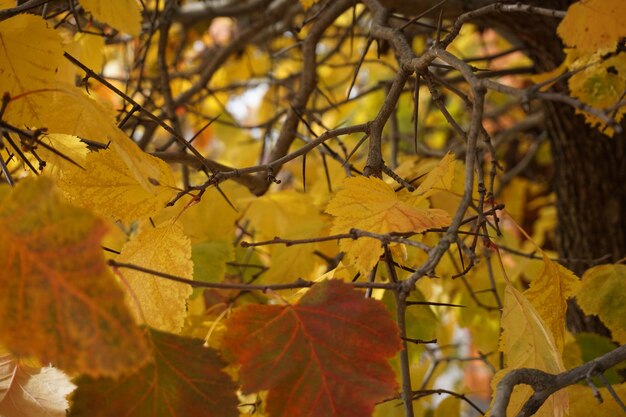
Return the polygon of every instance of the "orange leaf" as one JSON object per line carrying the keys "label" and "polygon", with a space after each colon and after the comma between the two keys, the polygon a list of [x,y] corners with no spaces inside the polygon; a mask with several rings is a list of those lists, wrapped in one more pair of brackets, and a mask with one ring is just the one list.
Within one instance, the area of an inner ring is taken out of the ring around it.
{"label": "orange leaf", "polygon": [[397,328],[383,305],[377,301],[364,298],[361,292],[354,290],[350,285],[338,280],[330,280],[313,286],[296,305],[280,306],[248,305],[236,311],[226,323],[227,330],[223,342],[224,349],[241,366],[240,377],[244,394],[268,389],[267,410],[270,416],[292,417],[313,415],[317,417],[336,416],[346,417],[371,415],[376,402],[394,396],[397,388],[394,373],[387,362],[401,347]]}
{"label": "orange leaf", "polygon": [[73,405],[69,416],[107,417],[111,416],[138,417],[164,416],[177,417],[209,417],[213,416],[226,417],[238,417],[236,388],[229,376],[221,370],[224,365],[213,349],[203,347],[203,340],[185,338],[152,330],[150,334],[154,345],[155,359],[136,373],[127,377],[115,380],[106,378],[98,379],[82,377],[76,381],[78,387],[73,396]]}
{"label": "orange leaf", "polygon": [[93,375],[118,375],[141,366],[151,356],[142,331],[134,322],[124,303],[123,292],[106,266],[100,242],[106,228],[102,222],[86,210],[69,205],[53,190],[51,180],[43,178],[22,180],[12,192],[8,187],[0,188],[0,286],[0,340],[16,355],[35,355],[44,363],[51,362],[69,372],[78,372]]}

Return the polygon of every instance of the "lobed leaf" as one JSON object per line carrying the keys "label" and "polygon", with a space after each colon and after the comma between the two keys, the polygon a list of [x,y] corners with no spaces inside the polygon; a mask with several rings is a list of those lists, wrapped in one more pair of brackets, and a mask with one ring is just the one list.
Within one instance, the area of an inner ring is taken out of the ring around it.
{"label": "lobed leaf", "polygon": [[203,347],[203,340],[185,338],[152,330],[150,334],[153,343],[155,354],[154,359],[141,369],[129,376],[118,379],[81,377],[76,382],[77,388],[72,397],[73,404],[69,416],[108,417],[112,416],[125,417],[238,417],[236,388],[230,377],[221,370],[224,364],[213,349]]}
{"label": "lobed leaf", "polygon": [[393,372],[387,361],[401,348],[397,327],[382,304],[372,299],[366,299],[350,285],[338,280],[329,280],[313,286],[296,305],[278,306],[249,305],[235,311],[225,324],[227,328],[222,345],[226,353],[241,367],[239,374],[244,394],[269,389],[266,409],[271,417],[325,416],[371,416],[375,403],[395,395],[397,387]]}
{"label": "lobed leaf", "polygon": [[[439,209],[427,209],[417,208],[410,204],[399,199],[393,188],[378,178],[366,177],[349,177],[344,180],[344,188],[337,193],[327,206],[326,212],[336,217],[330,234],[347,233],[353,228],[381,234],[392,232],[421,232],[427,229],[448,225],[451,217],[444,211]],[[340,248],[346,253],[348,260],[356,266],[362,274],[367,274],[376,264],[383,252],[383,248],[378,240],[367,238],[361,238],[357,240],[349,240],[345,239],[340,242]]]}

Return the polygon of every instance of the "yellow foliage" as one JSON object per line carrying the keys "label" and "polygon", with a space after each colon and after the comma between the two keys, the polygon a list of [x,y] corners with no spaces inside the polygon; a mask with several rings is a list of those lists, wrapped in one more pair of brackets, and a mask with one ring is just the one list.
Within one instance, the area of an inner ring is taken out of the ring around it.
{"label": "yellow foliage", "polygon": [[[138,321],[146,323],[152,327],[160,330],[177,333],[182,328],[186,315],[186,300],[191,295],[192,289],[190,285],[172,281],[160,277],[130,269],[124,269],[119,272],[128,291],[126,299],[129,307],[134,314]],[[123,247],[117,261],[142,267],[188,279],[193,279],[193,264],[191,260],[191,245],[189,239],[184,235],[180,226],[176,224],[165,224],[154,227],[146,222],[140,226],[139,232],[128,242]]]}
{"label": "yellow foliage", "polygon": [[94,18],[132,36],[138,36],[141,31],[141,9],[137,0],[80,0],[81,5],[92,14]]}
{"label": "yellow foliage", "polygon": [[[623,410],[618,403],[614,400],[606,387],[599,387],[598,391],[604,402],[599,403],[590,387],[581,385],[573,385],[567,388],[570,398],[570,412],[569,417],[587,417],[593,415],[593,417],[614,417],[623,414]],[[620,399],[626,398],[626,383],[612,385],[612,388]]]}
{"label": "yellow foliage", "polygon": [[[61,38],[41,17],[30,15],[19,15],[10,19],[0,22],[0,95],[8,93],[11,99],[9,107],[15,118],[22,118],[24,114],[31,114],[36,113],[41,105],[33,99],[32,93],[48,88],[53,84],[56,69],[60,66],[63,58],[63,50],[61,44]],[[40,65],[43,61],[47,65]]]}
{"label": "yellow foliage", "polygon": [[626,343],[626,265],[616,264],[608,264],[594,267],[587,270],[582,277],[582,284],[576,296],[579,304],[586,314],[590,314],[597,315],[611,331],[614,340],[622,344]]}
{"label": "yellow foliage", "polygon": [[318,0],[300,0],[300,4],[301,3],[303,8],[306,10],[313,6]]}
{"label": "yellow foliage", "polygon": [[226,263],[233,260],[235,253],[232,244],[229,240],[222,240],[216,239],[197,243],[192,246],[193,274],[194,280],[206,282],[222,282],[226,270]]}
{"label": "yellow foliage", "polygon": [[[207,189],[199,202],[192,204],[189,198],[183,197],[173,209],[177,214],[167,213],[170,217],[179,216],[180,220],[184,227],[185,234],[191,239],[192,244],[205,241],[216,240],[231,241],[235,235],[236,221],[242,214],[236,210],[243,210],[244,205],[242,202],[252,198],[250,192],[244,187],[232,182],[227,182],[220,185],[220,189],[224,193],[225,197],[214,187]],[[229,202],[236,207],[231,207]],[[184,207],[181,214],[181,207]]]}
{"label": "yellow foliage", "polygon": [[565,17],[558,27],[557,32],[568,46],[574,47],[584,53],[593,52],[602,48],[615,48],[620,38],[626,37],[626,27],[622,19],[626,14],[626,3],[621,0],[582,0],[570,6]]}
{"label": "yellow foliage", "polygon": [[[532,368],[541,370],[548,373],[557,374],[565,371],[561,355],[548,326],[527,298],[512,286],[508,285],[505,291],[501,325],[503,329],[500,346],[500,350],[504,353],[506,368],[497,374],[492,385],[495,386],[502,376],[511,369],[520,368]],[[567,413],[568,405],[568,399],[566,391],[559,391],[551,396],[546,402],[539,415],[561,417]],[[506,414],[516,415],[531,394],[532,390],[529,386],[517,386],[513,393]]]}
{"label": "yellow foliage", "polygon": [[132,149],[128,154],[121,146],[113,146],[113,148],[89,154],[86,159],[84,171],[76,168],[72,168],[64,173],[59,183],[60,187],[73,202],[108,217],[126,222],[145,218],[161,210],[174,194],[174,180],[172,172],[167,164],[156,158],[142,152],[137,148],[135,153]]}
{"label": "yellow foliage", "polygon": [[[453,154],[447,153],[428,174],[414,193],[415,197],[424,199],[430,196],[437,192],[451,190],[457,166],[458,165]],[[417,203],[417,199],[413,200]]]}
{"label": "yellow foliage", "polygon": [[[65,51],[77,59],[89,68],[99,73],[104,65],[104,52],[105,42],[103,37],[87,33],[76,33],[71,40],[65,46]],[[61,71],[66,71],[68,78],[62,77],[63,80],[67,79],[67,82],[73,82],[73,77],[77,76],[82,78],[84,75],[84,71],[76,66],[68,60],[64,60]]]}
{"label": "yellow foliage", "polygon": [[[280,237],[286,239],[305,239],[319,236],[326,223],[309,195],[292,191],[284,191],[266,195],[253,201],[247,209],[246,215],[257,234],[259,239],[271,239],[275,237]],[[315,270],[315,265],[319,262],[312,253],[318,248],[318,244],[301,244],[288,247],[281,245],[271,245],[270,250],[271,260],[270,269],[261,276],[261,282],[285,282],[292,281],[298,278],[308,278]]]}
{"label": "yellow foliage", "polygon": [[38,147],[38,155],[47,163],[45,172],[57,176],[61,176],[64,171],[76,169],[76,165],[69,161],[68,159],[84,167],[88,152],[87,145],[83,142],[78,137],[70,135],[56,133],[52,133],[41,137],[41,141],[49,145],[56,153],[41,146]]}
{"label": "yellow foliage", "polygon": [[573,273],[563,266],[551,260],[544,254],[543,259],[544,265],[544,269],[541,274],[532,281],[529,289],[522,294],[530,301],[537,312],[543,320],[553,336],[556,348],[559,353],[563,352],[565,332],[565,319],[567,307],[566,301],[575,294],[580,286],[580,281]]}
{"label": "yellow foliage", "polygon": [[[392,232],[420,232],[430,228],[440,227],[449,224],[450,219],[447,213],[439,209],[424,209],[416,208],[411,204],[399,199],[393,188],[378,178],[350,177],[344,180],[343,187],[329,203],[325,211],[336,217],[330,234],[347,233],[353,228],[381,234]],[[349,262],[355,265],[362,274],[368,274],[383,253],[383,249],[379,241],[371,238],[360,238],[356,240],[343,239],[340,243],[340,247],[346,254]]]}
{"label": "yellow foliage", "polygon": [[[599,60],[590,64],[571,76],[568,82],[570,90],[572,95],[593,108],[606,111],[610,114],[614,105],[619,102],[622,97],[626,83],[626,53],[622,52],[605,60]],[[606,124],[603,120],[587,112],[577,110],[578,113],[582,113],[585,117],[588,123],[594,126],[598,125],[600,130],[611,136],[612,134],[612,128],[607,129]],[[615,119],[618,123],[626,112],[626,110],[623,105],[615,114]]]}
{"label": "yellow foliage", "polygon": [[441,401],[435,410],[434,417],[455,417],[461,415],[461,410],[460,406],[461,404],[461,400],[452,396],[448,396]]}

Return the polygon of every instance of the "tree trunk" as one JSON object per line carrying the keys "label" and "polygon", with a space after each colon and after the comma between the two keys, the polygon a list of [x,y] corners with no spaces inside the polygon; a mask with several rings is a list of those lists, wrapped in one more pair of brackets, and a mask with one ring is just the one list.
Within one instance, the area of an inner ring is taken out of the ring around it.
{"label": "tree trunk", "polygon": [[[626,138],[623,132],[610,139],[585,123],[583,116],[575,114],[574,108],[561,103],[544,103],[546,114],[546,127],[549,137],[554,168],[554,175],[552,185],[557,197],[558,224],[557,229],[557,249],[563,264],[580,276],[589,267],[597,264],[615,262],[626,256]],[[556,32],[560,20],[524,13],[500,13],[487,16],[474,23],[496,29],[509,40],[526,48],[527,53],[533,60],[538,73],[548,71],[560,65],[564,57],[562,43]],[[585,317],[577,306],[572,303],[568,312],[568,325],[573,332],[590,331],[607,334],[608,330],[596,319]],[[383,0],[384,4],[391,9],[411,15],[418,14],[439,2],[435,0]],[[496,2],[492,0],[455,0],[445,3],[446,16],[453,18],[464,11],[471,10]],[[565,10],[576,0],[528,0],[523,3],[556,10]],[[567,84],[563,82],[552,87],[558,92],[568,93]],[[504,3],[517,3],[510,0]]]}
{"label": "tree trunk", "polygon": [[[580,276],[589,267],[597,264],[615,262],[626,256],[626,138],[623,132],[610,138],[586,124],[582,115],[577,115],[572,107],[561,103],[544,103],[554,171],[552,185],[557,197],[557,250],[565,265]],[[557,21],[553,19],[517,14],[502,15],[491,17],[490,24],[496,27],[504,27],[527,46],[529,55],[534,61],[538,72],[548,71],[559,65],[563,61],[562,45],[556,33]],[[573,302],[568,313],[568,325],[573,332],[590,331],[607,334],[608,330],[595,318],[586,317]],[[538,6],[563,10],[574,1],[540,1]],[[565,82],[553,87],[557,92],[568,92]]]}

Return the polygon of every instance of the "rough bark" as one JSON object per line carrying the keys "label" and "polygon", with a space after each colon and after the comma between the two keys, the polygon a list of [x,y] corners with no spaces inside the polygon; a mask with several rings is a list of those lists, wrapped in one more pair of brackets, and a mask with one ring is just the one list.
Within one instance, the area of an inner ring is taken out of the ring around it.
{"label": "rough bark", "polygon": [[[554,166],[552,185],[557,197],[558,224],[557,229],[557,249],[566,266],[580,276],[586,269],[595,264],[613,262],[626,257],[626,138],[623,132],[610,139],[585,123],[583,116],[577,115],[571,107],[558,103],[545,103],[546,123]],[[526,47],[527,54],[533,59],[538,73],[548,71],[559,65],[563,59],[563,46],[556,32],[559,20],[525,14],[501,14],[492,15],[477,23],[486,27],[492,27],[506,34],[507,39],[514,39]],[[572,331],[593,331],[603,333],[608,332],[598,320],[584,316],[577,306],[571,305],[568,314],[568,325]],[[405,13],[416,13],[426,9],[439,1],[406,1],[386,0],[385,5]],[[449,12],[457,13],[494,2],[486,0],[460,0],[446,3]],[[551,9],[564,10],[575,0],[532,0],[525,3]],[[568,91],[565,83],[552,87],[561,92]]]}
{"label": "rough bark", "polygon": [[[549,137],[554,168],[553,187],[557,197],[557,249],[566,266],[580,276],[589,267],[599,263],[615,262],[626,256],[626,170],[625,133],[610,138],[586,124],[582,115],[576,114],[574,108],[560,103],[544,103],[546,114],[546,127]],[[497,26],[505,25],[528,49],[528,54],[534,61],[539,72],[553,69],[563,61],[562,46],[556,32],[557,21],[539,17],[509,15],[501,17],[495,22]],[[594,317],[585,317],[575,304],[571,302],[568,314],[568,326],[573,331],[591,331],[607,334],[607,329]],[[565,10],[571,1],[555,1],[540,2],[542,7]],[[568,87],[563,83],[554,87],[558,91],[566,92]]]}
{"label": "rough bark", "polygon": [[[590,266],[602,262],[616,261],[626,255],[626,203],[625,133],[609,138],[585,123],[583,116],[578,114],[569,106],[558,103],[544,103],[554,169],[553,186],[557,196],[558,224],[557,241],[560,257],[567,259],[566,265],[579,275]],[[547,71],[559,65],[563,61],[562,46],[556,32],[557,21],[545,18],[514,15],[497,17],[496,24],[505,26],[528,47],[528,53],[534,61],[538,71]],[[571,1],[538,1],[542,7],[553,8],[564,10]],[[567,86],[563,83],[554,87],[558,92],[567,92]]]}

